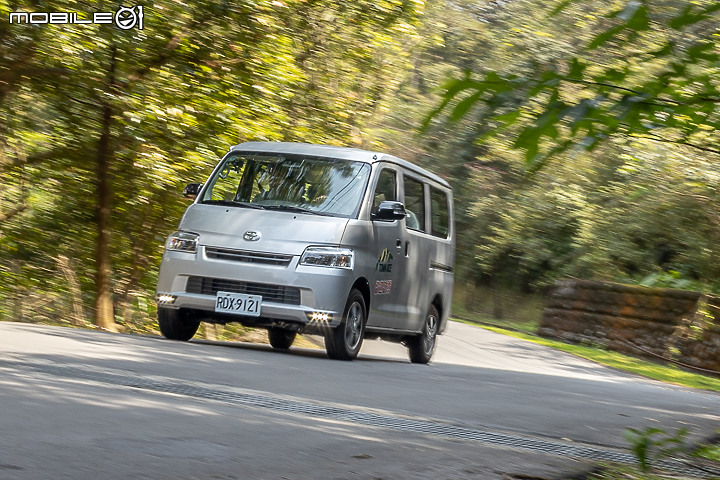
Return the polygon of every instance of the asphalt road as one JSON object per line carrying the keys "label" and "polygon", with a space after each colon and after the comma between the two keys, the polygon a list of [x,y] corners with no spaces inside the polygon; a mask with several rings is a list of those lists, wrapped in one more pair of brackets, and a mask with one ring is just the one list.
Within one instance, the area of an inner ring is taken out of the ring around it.
{"label": "asphalt road", "polygon": [[322,350],[294,349],[282,354],[265,345],[196,341],[181,344],[159,338],[0,322],[0,480],[71,478],[75,480],[120,479],[500,479],[520,475],[557,479],[586,470],[600,459],[632,461],[621,434],[625,428],[659,427],[671,432],[680,427],[690,428],[692,441],[707,438],[720,428],[720,395],[653,382],[600,366],[563,353],[459,323],[451,323],[430,366],[409,364],[405,348],[379,341],[366,342],[356,362],[329,361]]}

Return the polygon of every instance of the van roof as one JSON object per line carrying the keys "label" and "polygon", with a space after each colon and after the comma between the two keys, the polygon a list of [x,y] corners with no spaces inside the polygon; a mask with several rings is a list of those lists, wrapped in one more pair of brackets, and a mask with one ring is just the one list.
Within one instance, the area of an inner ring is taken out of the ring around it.
{"label": "van roof", "polygon": [[425,169],[400,158],[380,152],[369,151],[355,148],[313,144],[288,142],[245,142],[231,148],[231,151],[243,151],[269,153],[284,153],[326,157],[357,161],[373,164],[382,161],[396,164],[422,175],[440,184],[445,187],[450,188],[449,183],[437,175]]}

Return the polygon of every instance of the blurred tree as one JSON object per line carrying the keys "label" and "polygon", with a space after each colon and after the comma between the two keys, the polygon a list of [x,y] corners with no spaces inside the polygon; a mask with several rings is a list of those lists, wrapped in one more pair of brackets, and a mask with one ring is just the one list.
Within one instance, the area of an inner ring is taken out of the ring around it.
{"label": "blurred tree", "polygon": [[488,68],[478,76],[467,75],[447,82],[443,100],[430,118],[452,105],[450,117],[458,120],[474,107],[483,106],[483,123],[494,129],[516,128],[517,135],[512,147],[524,150],[525,159],[530,169],[540,168],[548,158],[575,147],[591,151],[601,142],[614,137],[640,137],[648,140],[692,147],[699,151],[720,154],[716,146],[720,130],[718,75],[720,71],[720,55],[717,51],[717,33],[720,5],[713,1],[692,2],[669,0],[658,2],[635,0],[620,4],[616,1],[590,9],[585,1],[564,0],[552,12],[556,20],[561,12],[572,19],[589,17],[600,30],[581,50],[573,49],[548,61],[534,60],[532,67],[519,74]]}
{"label": "blurred tree", "polygon": [[[395,133],[385,124],[376,137],[387,138],[400,156],[410,156],[446,174],[457,190],[459,281],[482,282],[500,289],[537,290],[563,275],[633,282],[664,283],[695,288],[716,288],[718,232],[712,206],[716,200],[718,164],[713,159],[717,130],[717,6],[715,2],[611,2],[601,5],[579,0],[540,7],[536,2],[519,0],[512,2],[447,2],[451,8],[441,13],[435,40],[419,53],[427,85],[450,75],[438,97],[420,93],[409,78],[401,90],[407,108],[423,104],[431,112],[420,124],[420,116],[411,116],[421,127],[421,138],[409,148],[397,144],[404,131],[401,126]],[[541,170],[549,157],[556,157],[552,169]]]}
{"label": "blurred tree", "polygon": [[[246,140],[286,140],[361,146],[389,151],[439,173],[454,185],[458,237],[457,283],[529,291],[539,289],[564,275],[709,289],[720,275],[716,246],[720,240],[720,165],[715,157],[717,134],[717,8],[714,2],[615,0],[601,4],[580,0],[541,4],[532,0],[497,1],[451,0],[432,2],[397,0],[346,2],[286,0],[232,3],[210,0],[186,5],[164,0],[145,6],[144,29],[121,30],[111,25],[0,25],[0,317],[79,321],[85,311],[94,311],[96,324],[112,330],[114,321],[142,331],[154,310],[154,288],[163,242],[187,204],[179,195],[183,183],[203,180],[228,146]],[[0,1],[0,17],[12,11],[52,11],[93,12],[97,5],[74,1]],[[553,168],[541,168],[554,156]]]}
{"label": "blurred tree", "polygon": [[[13,291],[9,298],[41,300],[69,287],[54,280],[58,274],[77,267],[79,284],[86,295],[91,288],[97,326],[114,330],[114,319],[130,320],[133,297],[146,316],[152,304],[156,270],[164,238],[185,207],[178,194],[183,183],[205,177],[220,155],[239,140],[296,140],[350,144],[369,116],[388,95],[398,72],[405,68],[403,47],[413,35],[423,2],[396,0],[378,2],[272,1],[246,3],[203,1],[188,5],[167,1],[145,6],[144,29],[121,30],[111,25],[34,25],[1,23],[0,30],[0,175],[4,175],[0,199],[0,242],[4,245],[2,275],[18,281],[1,287]],[[69,0],[41,2],[0,2],[0,16],[7,18],[10,12],[92,12],[97,6]],[[75,264],[62,261],[60,255],[78,259]]]}

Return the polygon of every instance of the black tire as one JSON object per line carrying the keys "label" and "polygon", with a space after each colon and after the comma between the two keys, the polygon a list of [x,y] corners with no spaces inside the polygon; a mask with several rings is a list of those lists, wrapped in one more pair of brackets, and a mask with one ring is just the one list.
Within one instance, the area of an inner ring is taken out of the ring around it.
{"label": "black tire", "polygon": [[190,340],[195,334],[199,327],[200,321],[193,318],[188,314],[182,311],[164,308],[158,308],[158,324],[161,332],[164,337],[171,340],[186,341]]}
{"label": "black tire", "polygon": [[268,336],[270,345],[275,349],[282,350],[286,350],[290,348],[294,341],[296,337],[296,332],[291,331],[276,327],[270,327],[268,330]]}
{"label": "black tire", "polygon": [[358,356],[363,340],[367,315],[367,311],[364,298],[361,292],[356,289],[352,289],[347,300],[341,323],[336,327],[325,332],[325,345],[328,356],[333,359],[342,360],[351,360]]}
{"label": "black tire", "polygon": [[439,313],[434,305],[431,305],[426,316],[421,333],[410,338],[407,342],[410,360],[413,363],[428,364],[435,350],[437,334],[440,318]]}

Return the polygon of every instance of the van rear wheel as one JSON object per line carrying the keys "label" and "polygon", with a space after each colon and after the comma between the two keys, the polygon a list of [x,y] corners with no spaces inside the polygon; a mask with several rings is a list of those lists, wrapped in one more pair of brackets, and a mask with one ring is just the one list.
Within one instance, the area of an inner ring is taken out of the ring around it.
{"label": "van rear wheel", "polygon": [[199,327],[200,321],[195,319],[186,312],[165,308],[158,308],[158,324],[161,332],[164,337],[171,340],[186,341],[190,340],[195,334]]}
{"label": "van rear wheel", "polygon": [[336,327],[330,330],[325,333],[325,345],[327,353],[330,358],[341,360],[351,360],[357,357],[362,344],[364,335],[367,313],[364,297],[360,291],[356,289],[352,289],[347,300],[341,323]]}
{"label": "van rear wheel", "polygon": [[410,359],[412,363],[428,364],[434,352],[439,322],[439,314],[437,308],[432,304],[426,316],[421,333],[410,338],[407,342]]}
{"label": "van rear wheel", "polygon": [[296,332],[291,331],[276,327],[270,327],[268,330],[268,336],[270,345],[275,349],[282,350],[286,350],[290,348],[294,341],[296,337]]}

